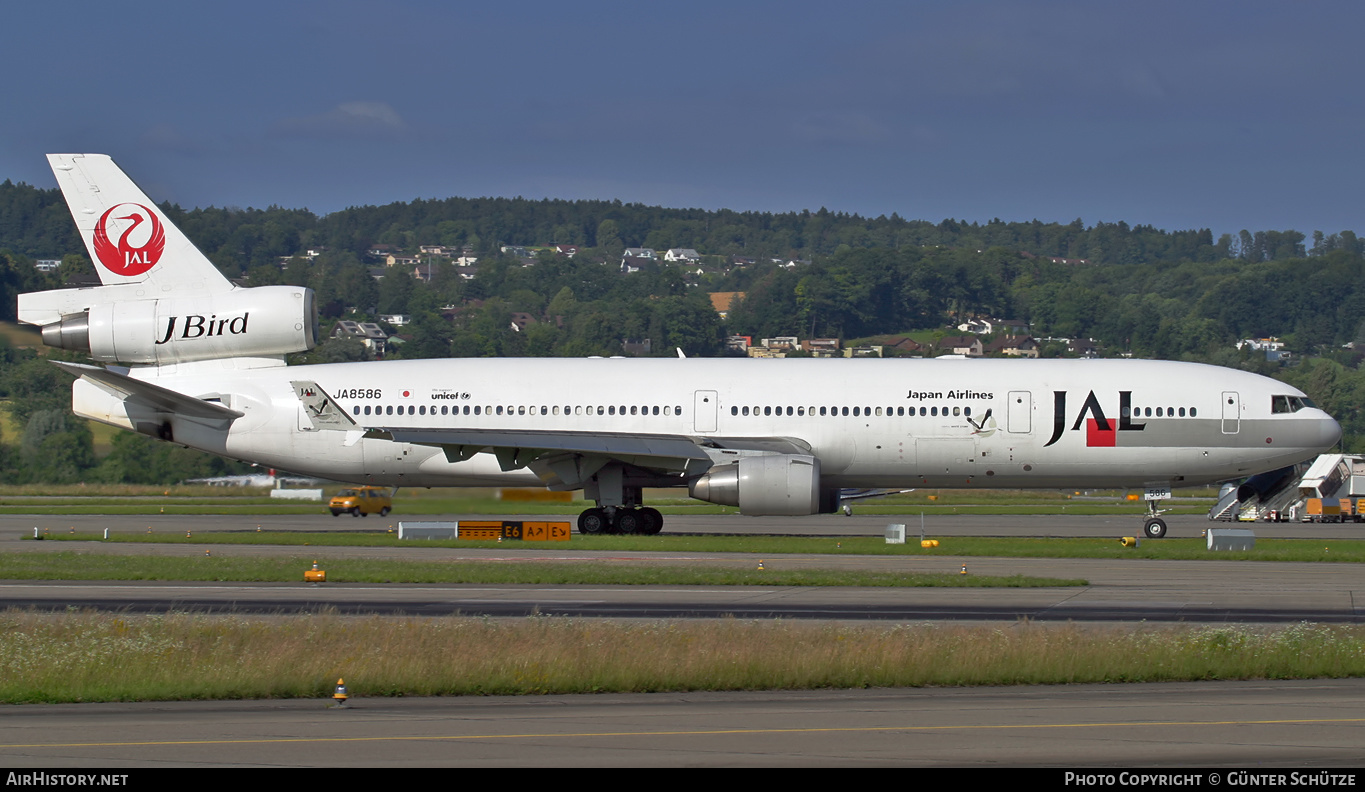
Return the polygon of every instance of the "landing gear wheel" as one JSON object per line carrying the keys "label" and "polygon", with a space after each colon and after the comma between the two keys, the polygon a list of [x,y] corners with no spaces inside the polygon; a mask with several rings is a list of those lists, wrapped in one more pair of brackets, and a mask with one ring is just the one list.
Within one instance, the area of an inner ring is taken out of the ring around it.
{"label": "landing gear wheel", "polygon": [[643,533],[643,521],[638,510],[632,509],[618,509],[615,516],[615,532],[621,534],[630,534]]}
{"label": "landing gear wheel", "polygon": [[600,534],[606,532],[610,526],[610,522],[604,510],[597,508],[589,508],[580,514],[578,520],[578,529],[581,534]]}
{"label": "landing gear wheel", "polygon": [[1159,539],[1164,537],[1167,532],[1167,527],[1165,523],[1162,519],[1153,517],[1147,520],[1144,526],[1144,533],[1147,538],[1154,539]]}
{"label": "landing gear wheel", "polygon": [[639,533],[647,535],[657,535],[662,530],[663,524],[662,514],[656,509],[646,507],[639,510],[642,524]]}

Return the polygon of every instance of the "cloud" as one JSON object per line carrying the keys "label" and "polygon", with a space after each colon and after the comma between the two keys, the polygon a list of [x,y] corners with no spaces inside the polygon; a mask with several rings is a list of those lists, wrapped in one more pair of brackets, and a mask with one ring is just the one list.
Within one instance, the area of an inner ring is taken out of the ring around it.
{"label": "cloud", "polygon": [[389,105],[383,102],[357,101],[343,103],[324,113],[310,116],[286,118],[275,125],[274,132],[282,136],[315,139],[365,139],[390,138],[406,132],[408,126],[401,116]]}

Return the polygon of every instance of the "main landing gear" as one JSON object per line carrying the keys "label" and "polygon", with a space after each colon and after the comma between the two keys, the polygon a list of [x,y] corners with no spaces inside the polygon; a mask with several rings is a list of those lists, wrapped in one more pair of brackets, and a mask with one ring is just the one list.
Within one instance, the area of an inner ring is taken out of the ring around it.
{"label": "main landing gear", "polygon": [[647,507],[607,507],[588,508],[578,517],[578,527],[581,534],[634,534],[653,535],[662,531],[663,523],[662,515],[658,510]]}
{"label": "main landing gear", "polygon": [[643,486],[645,482],[639,474],[627,475],[624,465],[608,463],[584,482],[584,497],[595,501],[597,506],[581,512],[578,521],[579,532],[583,534],[658,534],[664,525],[660,511],[642,505]]}

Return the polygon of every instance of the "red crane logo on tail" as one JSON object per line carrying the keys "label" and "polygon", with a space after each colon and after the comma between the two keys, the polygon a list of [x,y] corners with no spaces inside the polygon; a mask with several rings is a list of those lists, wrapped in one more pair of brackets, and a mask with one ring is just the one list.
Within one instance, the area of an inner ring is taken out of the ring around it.
{"label": "red crane logo on tail", "polygon": [[[165,245],[165,234],[163,226],[154,212],[143,205],[132,203],[122,203],[110,208],[101,216],[94,229],[94,245],[96,256],[104,267],[115,274],[123,276],[136,276],[144,273],[156,265],[162,255]],[[111,242],[110,231],[117,233],[121,229],[117,243]],[[111,228],[111,221],[115,221],[119,224]],[[150,224],[142,229],[144,223]]]}

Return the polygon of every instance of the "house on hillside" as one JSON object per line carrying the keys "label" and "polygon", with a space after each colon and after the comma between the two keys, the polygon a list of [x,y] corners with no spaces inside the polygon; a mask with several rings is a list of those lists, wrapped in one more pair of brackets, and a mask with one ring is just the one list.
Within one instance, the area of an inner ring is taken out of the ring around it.
{"label": "house on hillside", "polygon": [[945,336],[938,343],[938,349],[941,354],[963,355],[969,357],[981,357],[984,349],[981,339],[973,336]]}
{"label": "house on hillside", "polygon": [[331,337],[335,339],[355,339],[361,341],[370,350],[378,356],[382,356],[386,348],[389,336],[378,324],[369,322],[359,322],[348,320],[339,320],[334,328]]}
{"label": "house on hillside", "polygon": [[1035,358],[1039,357],[1040,344],[1030,336],[1003,336],[992,341],[984,347],[984,354],[1002,354],[1008,356]]}
{"label": "house on hillside", "polygon": [[665,252],[664,259],[667,262],[696,262],[700,261],[701,257],[695,249],[671,249]]}

